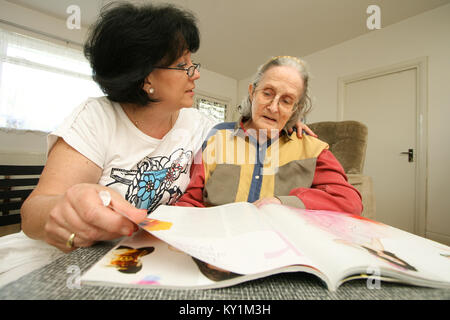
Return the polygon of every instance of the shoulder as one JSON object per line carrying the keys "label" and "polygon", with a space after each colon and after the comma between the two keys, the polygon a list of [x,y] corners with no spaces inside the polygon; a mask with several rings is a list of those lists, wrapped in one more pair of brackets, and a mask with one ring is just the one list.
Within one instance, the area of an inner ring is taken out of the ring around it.
{"label": "shoulder", "polygon": [[63,132],[80,125],[89,126],[96,126],[101,119],[104,123],[105,121],[104,119],[115,117],[115,109],[112,102],[105,97],[100,97],[96,98],[89,98],[84,101],[74,108],[71,114],[65,118],[65,119],[58,127],[54,132]]}
{"label": "shoulder", "polygon": [[104,151],[106,146],[110,145],[111,133],[115,127],[117,112],[113,102],[104,97],[98,98],[90,98],[80,104],[64,122],[54,131],[47,136],[47,152],[49,152],[59,137],[64,139],[67,144],[101,167],[103,166]]}
{"label": "shoulder", "polygon": [[111,101],[106,97],[96,97],[94,98],[88,98],[85,102],[81,104],[78,111],[81,112],[88,113],[94,115],[107,115],[111,116],[116,114],[116,110],[117,106],[121,106],[116,103]]}
{"label": "shoulder", "polygon": [[301,139],[297,137],[295,132],[290,135],[291,140],[287,141],[289,145],[300,150],[304,158],[316,158],[325,150],[329,150],[329,144],[319,139],[312,136],[307,135],[303,135]]}

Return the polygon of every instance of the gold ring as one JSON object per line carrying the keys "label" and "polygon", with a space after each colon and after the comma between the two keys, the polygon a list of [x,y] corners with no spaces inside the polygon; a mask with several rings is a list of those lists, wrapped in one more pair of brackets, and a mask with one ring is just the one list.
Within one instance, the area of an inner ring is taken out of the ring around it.
{"label": "gold ring", "polygon": [[70,249],[73,248],[74,244],[75,233],[72,233],[66,243],[66,247]]}

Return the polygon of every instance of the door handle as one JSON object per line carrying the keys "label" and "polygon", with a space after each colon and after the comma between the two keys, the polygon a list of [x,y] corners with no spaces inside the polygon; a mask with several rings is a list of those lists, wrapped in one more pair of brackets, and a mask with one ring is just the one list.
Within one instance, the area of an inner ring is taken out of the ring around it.
{"label": "door handle", "polygon": [[414,153],[413,149],[408,149],[408,151],[406,152],[402,152],[399,154],[407,154],[408,156],[408,162],[413,162],[414,157]]}

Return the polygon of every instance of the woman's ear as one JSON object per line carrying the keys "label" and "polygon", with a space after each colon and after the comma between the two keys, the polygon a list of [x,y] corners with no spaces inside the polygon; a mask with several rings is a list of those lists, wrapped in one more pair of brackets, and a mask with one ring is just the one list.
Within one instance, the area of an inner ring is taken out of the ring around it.
{"label": "woman's ear", "polygon": [[144,83],[142,89],[147,92],[152,89],[151,77],[151,73],[145,78]]}
{"label": "woman's ear", "polygon": [[248,90],[248,94],[250,102],[252,102],[254,89],[253,86],[253,84],[249,84]]}

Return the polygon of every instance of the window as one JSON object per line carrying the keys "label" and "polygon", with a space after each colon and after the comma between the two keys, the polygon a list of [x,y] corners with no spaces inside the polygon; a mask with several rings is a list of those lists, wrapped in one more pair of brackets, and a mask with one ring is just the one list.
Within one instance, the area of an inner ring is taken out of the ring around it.
{"label": "window", "polygon": [[55,129],[73,109],[89,97],[102,96],[103,94],[91,77],[91,69],[81,50],[76,50],[68,47],[37,39],[0,29],[0,127],[11,129],[33,130],[49,132]]}
{"label": "window", "polygon": [[195,103],[195,107],[199,109],[199,111],[205,114],[214,120],[218,122],[222,122],[226,121],[226,111],[227,105],[225,102],[221,102],[213,98],[202,96],[197,96]]}

